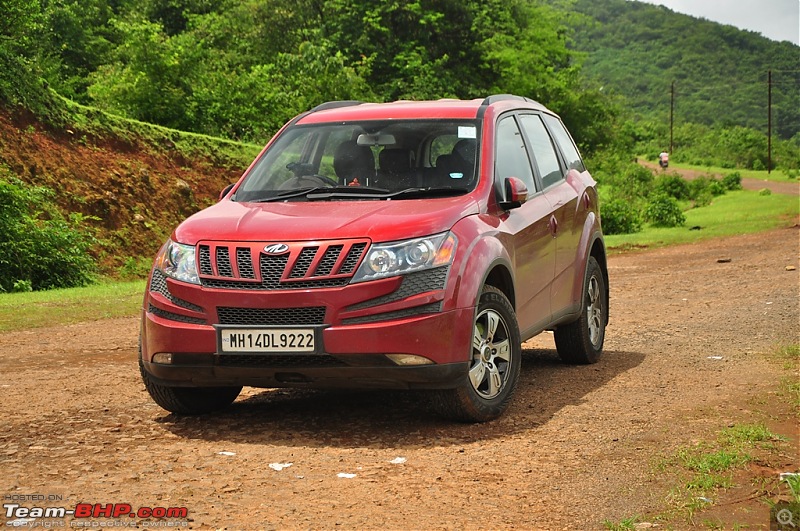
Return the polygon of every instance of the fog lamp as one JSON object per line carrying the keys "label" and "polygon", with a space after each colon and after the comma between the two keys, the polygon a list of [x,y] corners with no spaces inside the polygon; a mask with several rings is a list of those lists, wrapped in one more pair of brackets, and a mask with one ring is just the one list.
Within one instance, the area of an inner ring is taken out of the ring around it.
{"label": "fog lamp", "polygon": [[431,360],[422,356],[407,354],[386,354],[386,357],[398,365],[404,366],[425,365],[434,363]]}
{"label": "fog lamp", "polygon": [[164,364],[172,364],[173,360],[173,353],[158,353],[153,356],[152,361],[153,363]]}

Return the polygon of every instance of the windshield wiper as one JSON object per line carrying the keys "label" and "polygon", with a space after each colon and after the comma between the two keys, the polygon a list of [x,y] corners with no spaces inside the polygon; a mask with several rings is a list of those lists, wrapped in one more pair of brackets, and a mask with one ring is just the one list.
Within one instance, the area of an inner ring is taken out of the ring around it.
{"label": "windshield wiper", "polygon": [[336,187],[309,187],[282,191],[276,195],[247,201],[255,203],[261,203],[281,201],[299,197],[306,197],[309,201],[333,199],[383,199],[429,197],[456,195],[468,192],[468,188],[436,187],[414,187],[392,192],[386,189],[380,188],[353,186],[338,186]]}
{"label": "windshield wiper", "polygon": [[465,194],[470,190],[465,187],[413,187],[394,192],[386,195],[387,200],[398,197],[408,198],[423,197],[432,197]]}
{"label": "windshield wiper", "polygon": [[287,190],[279,192],[277,195],[265,197],[257,199],[247,200],[247,202],[261,203],[286,200],[291,198],[300,197],[318,190],[323,190],[328,188],[326,187],[307,187],[303,188]]}
{"label": "windshield wiper", "polygon": [[361,199],[365,198],[370,199],[381,199],[390,194],[389,190],[381,188],[354,186],[340,186],[336,187],[318,188],[306,195],[309,200],[319,200],[345,198],[348,199]]}

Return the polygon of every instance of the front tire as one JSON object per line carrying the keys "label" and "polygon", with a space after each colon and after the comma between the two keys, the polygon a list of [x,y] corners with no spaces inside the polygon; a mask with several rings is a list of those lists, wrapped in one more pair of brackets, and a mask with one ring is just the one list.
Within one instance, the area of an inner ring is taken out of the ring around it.
{"label": "front tire", "polygon": [[560,326],[555,330],[554,335],[557,351],[560,357],[564,362],[574,364],[591,364],[599,361],[602,351],[606,327],[608,320],[608,299],[605,279],[602,270],[594,257],[590,257],[588,261],[583,290],[582,310],[579,319],[572,323]]}
{"label": "front tire", "polygon": [[498,289],[492,286],[484,286],[480,297],[473,328],[473,340],[470,367],[463,383],[458,388],[435,391],[431,403],[440,415],[463,422],[485,422],[497,418],[506,410],[519,378],[521,361],[521,343],[516,316],[513,308],[505,295]]}
{"label": "front tire", "polygon": [[154,380],[144,367],[140,351],[139,360],[140,373],[146,389],[153,400],[162,408],[173,413],[183,415],[195,415],[207,413],[227,407],[236,399],[242,390],[242,386],[226,387],[173,387],[161,385]]}

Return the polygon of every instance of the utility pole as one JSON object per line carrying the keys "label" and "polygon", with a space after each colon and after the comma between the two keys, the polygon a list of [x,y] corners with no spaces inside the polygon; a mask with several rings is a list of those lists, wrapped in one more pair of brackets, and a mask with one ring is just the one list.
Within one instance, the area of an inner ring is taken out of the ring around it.
{"label": "utility pole", "polygon": [[674,110],[675,90],[675,81],[673,80],[671,84],[671,93],[670,116],[670,136],[669,153],[671,154],[674,152],[673,141]]}
{"label": "utility pole", "polygon": [[772,71],[768,69],[768,165],[767,163],[768,176],[771,172],[771,168],[772,164],[771,157],[771,140],[772,118],[771,108],[772,106]]}

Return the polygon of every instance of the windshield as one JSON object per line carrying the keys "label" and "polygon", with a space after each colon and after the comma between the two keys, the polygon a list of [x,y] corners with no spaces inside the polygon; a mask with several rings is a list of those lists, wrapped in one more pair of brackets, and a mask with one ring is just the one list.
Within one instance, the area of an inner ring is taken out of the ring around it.
{"label": "windshield", "polygon": [[386,199],[416,199],[424,196],[428,189],[434,195],[466,193],[476,186],[478,122],[468,120],[389,120],[379,121],[302,125],[289,128],[267,150],[249,173],[235,195],[235,201]]}

